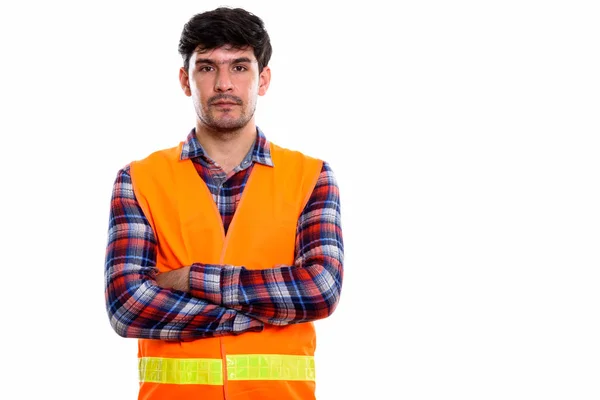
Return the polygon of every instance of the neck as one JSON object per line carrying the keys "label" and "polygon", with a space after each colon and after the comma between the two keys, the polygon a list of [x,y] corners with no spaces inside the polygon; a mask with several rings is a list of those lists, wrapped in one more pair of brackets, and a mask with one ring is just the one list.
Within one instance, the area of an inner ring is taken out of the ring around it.
{"label": "neck", "polygon": [[196,125],[196,137],[207,155],[212,159],[228,173],[241,163],[253,144],[256,138],[256,127],[252,120],[239,130],[229,131],[224,132],[211,129],[198,121]]}

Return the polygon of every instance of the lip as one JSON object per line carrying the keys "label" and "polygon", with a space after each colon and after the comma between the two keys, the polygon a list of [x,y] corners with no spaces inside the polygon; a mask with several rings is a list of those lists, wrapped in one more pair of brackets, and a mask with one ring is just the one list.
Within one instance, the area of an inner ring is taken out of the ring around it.
{"label": "lip", "polygon": [[213,105],[218,106],[230,106],[237,105],[236,103],[230,102],[215,102],[217,103],[213,103]]}

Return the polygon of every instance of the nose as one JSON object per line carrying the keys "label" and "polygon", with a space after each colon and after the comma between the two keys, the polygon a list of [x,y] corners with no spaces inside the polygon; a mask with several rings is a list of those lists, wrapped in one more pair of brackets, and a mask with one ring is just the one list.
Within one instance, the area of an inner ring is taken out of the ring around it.
{"label": "nose", "polygon": [[228,70],[224,69],[219,71],[216,75],[215,87],[215,91],[220,92],[225,92],[233,90],[233,84],[231,80],[230,74]]}

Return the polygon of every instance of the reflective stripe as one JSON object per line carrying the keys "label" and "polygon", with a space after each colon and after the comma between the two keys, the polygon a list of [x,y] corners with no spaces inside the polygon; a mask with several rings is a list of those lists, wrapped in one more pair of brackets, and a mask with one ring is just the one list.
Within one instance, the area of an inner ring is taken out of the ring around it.
{"label": "reflective stripe", "polygon": [[190,384],[213,385],[223,385],[222,363],[221,359],[205,359],[201,358],[187,359],[170,358],[148,357],[139,358],[139,370],[140,382],[147,382],[171,384]]}
{"label": "reflective stripe", "polygon": [[[314,357],[310,356],[280,355],[272,354],[252,354],[248,355],[226,355],[228,380],[240,381],[245,380],[274,380],[315,381],[315,372]],[[140,382],[146,382],[170,384],[184,384],[223,385],[222,359],[211,359],[197,358],[189,359],[150,357],[141,357],[139,361],[139,372]]]}
{"label": "reflective stripe", "polygon": [[254,354],[250,355],[227,355],[227,376],[228,380],[280,380],[311,381],[315,381],[315,372],[314,357],[310,356],[280,355],[260,354]]}

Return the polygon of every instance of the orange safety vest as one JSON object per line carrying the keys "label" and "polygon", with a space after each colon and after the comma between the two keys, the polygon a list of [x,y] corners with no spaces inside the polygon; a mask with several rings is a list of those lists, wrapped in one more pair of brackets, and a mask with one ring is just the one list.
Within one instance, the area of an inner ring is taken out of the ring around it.
{"label": "orange safety vest", "polygon": [[[297,221],[314,188],[322,167],[322,161],[271,144],[272,167],[255,163],[226,236],[221,217],[210,192],[190,160],[180,160],[182,144],[177,147],[156,152],[143,160],[131,163],[130,171],[136,197],[155,234],[158,243],[157,268],[164,272],[190,265],[194,262],[243,266],[249,269],[273,268],[277,265],[293,265]],[[314,354],[316,343],[313,323],[300,323],[286,326],[266,325],[263,331],[184,342],[170,342],[159,340],[139,339],[140,400],[213,399],[233,400],[250,399],[315,399]]]}

